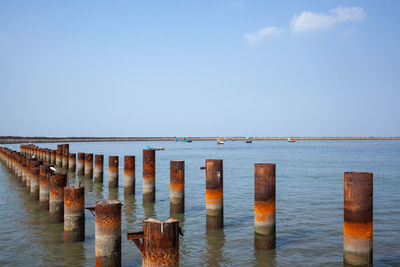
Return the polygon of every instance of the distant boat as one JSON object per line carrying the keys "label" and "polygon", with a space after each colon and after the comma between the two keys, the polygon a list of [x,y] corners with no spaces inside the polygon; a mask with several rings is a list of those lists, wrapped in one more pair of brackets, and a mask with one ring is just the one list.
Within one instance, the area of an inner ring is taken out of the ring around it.
{"label": "distant boat", "polygon": [[147,146],[146,149],[149,150],[165,150],[165,148],[163,147],[158,148]]}
{"label": "distant boat", "polygon": [[252,140],[249,136],[245,141],[245,143],[252,143]]}
{"label": "distant boat", "polygon": [[224,138],[222,137],[218,137],[217,140],[217,144],[219,145],[224,144]]}
{"label": "distant boat", "polygon": [[189,139],[182,137],[174,137],[175,142],[193,142],[191,141],[193,140]]}
{"label": "distant boat", "polygon": [[288,140],[288,142],[294,142],[297,141],[293,138],[289,137]]}

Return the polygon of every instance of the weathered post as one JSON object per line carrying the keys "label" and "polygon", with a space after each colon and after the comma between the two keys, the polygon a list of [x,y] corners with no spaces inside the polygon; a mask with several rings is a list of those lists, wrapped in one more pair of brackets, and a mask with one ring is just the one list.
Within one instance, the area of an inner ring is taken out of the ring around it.
{"label": "weathered post", "polygon": [[184,161],[170,161],[170,213],[173,214],[180,213],[184,213],[184,196],[185,174],[185,166]]}
{"label": "weathered post", "polygon": [[119,164],[119,160],[118,156],[109,156],[109,188],[118,188]]}
{"label": "weathered post", "polygon": [[373,250],[373,174],[365,172],[344,172],[344,229],[344,263],[355,265],[372,265]]}
{"label": "weathered post", "polygon": [[275,249],[276,237],[275,230],[276,226],[275,221],[276,203],[275,199],[276,177],[276,164],[266,164],[255,164],[254,167],[254,208],[254,229],[255,233],[254,238],[254,247],[257,249]]}
{"label": "weathered post", "polygon": [[135,194],[135,156],[125,156],[124,159],[124,193],[127,194]]}
{"label": "weathered post", "polygon": [[61,168],[62,166],[62,158],[63,146],[60,144],[57,145],[56,156],[56,167],[57,167]]}
{"label": "weathered post", "polygon": [[69,144],[63,144],[62,147],[62,167],[64,170],[68,170],[69,151]]}
{"label": "weathered post", "polygon": [[31,182],[30,187],[30,191],[31,199],[34,200],[38,201],[39,199],[39,170],[38,166],[33,165],[31,168],[31,175],[30,180]]}
{"label": "weathered post", "polygon": [[143,231],[127,233],[127,239],[133,241],[140,251],[142,255],[142,266],[150,267],[157,266],[179,266],[179,235],[181,231],[179,227],[179,221],[171,218],[165,221],[161,221],[151,218],[143,221]]}
{"label": "weathered post", "polygon": [[206,162],[206,219],[207,217],[206,223],[207,227],[219,228],[223,228],[223,159],[207,159]]}
{"label": "weathered post", "polygon": [[85,208],[84,187],[78,186],[73,186],[71,187],[65,187],[64,190],[64,240],[72,242],[77,241],[85,241]]}
{"label": "weathered post", "polygon": [[64,220],[64,187],[66,186],[67,180],[67,176],[66,174],[56,173],[55,175],[51,176],[50,181],[49,207],[50,216],[50,220],[53,222],[63,222]]}
{"label": "weathered post", "polygon": [[155,150],[152,150],[147,149],[143,150],[143,202],[155,202],[155,169],[156,165]]}
{"label": "weathered post", "polygon": [[40,208],[44,210],[48,210],[49,208],[49,175],[50,177],[49,170],[49,166],[47,165],[40,165],[39,170],[39,200]]}
{"label": "weathered post", "polygon": [[69,153],[68,171],[71,172],[75,172],[76,170],[76,154],[74,153]]}
{"label": "weathered post", "polygon": [[96,202],[95,207],[95,248],[96,266],[121,266],[121,207],[122,205],[120,201],[114,200],[105,200]]}
{"label": "weathered post", "polygon": [[91,153],[86,153],[85,156],[85,166],[84,168],[85,178],[89,178],[92,179],[93,175],[93,154]]}
{"label": "weathered post", "polygon": [[103,183],[104,162],[104,155],[95,155],[94,180],[95,183]]}
{"label": "weathered post", "polygon": [[84,175],[85,159],[85,153],[78,153],[77,168],[77,174],[78,176],[82,176]]}

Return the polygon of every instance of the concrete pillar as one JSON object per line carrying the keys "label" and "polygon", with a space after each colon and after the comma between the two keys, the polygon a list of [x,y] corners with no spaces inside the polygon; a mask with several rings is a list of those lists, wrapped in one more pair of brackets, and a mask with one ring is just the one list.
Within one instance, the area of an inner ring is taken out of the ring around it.
{"label": "concrete pillar", "polygon": [[48,210],[49,208],[49,180],[50,176],[49,171],[49,166],[47,165],[40,165],[39,170],[39,200],[40,208],[44,210]]}
{"label": "concrete pillar", "polygon": [[155,173],[156,163],[155,150],[150,150],[147,149],[143,150],[143,202],[155,202]]}
{"label": "concrete pillar", "polygon": [[254,229],[255,233],[254,242],[255,249],[274,249],[276,241],[275,227],[275,215],[276,209],[275,192],[276,168],[275,164],[254,164],[254,177],[255,181],[254,188],[255,191],[254,196]]}
{"label": "concrete pillar", "polygon": [[62,145],[58,144],[60,145],[57,145],[56,156],[56,167],[61,168],[62,166],[62,155],[63,149]]}
{"label": "concrete pillar", "polygon": [[69,242],[80,241],[85,241],[85,208],[84,187],[76,186],[71,187],[65,187],[64,190],[64,240]]}
{"label": "concrete pillar", "polygon": [[124,193],[127,194],[135,194],[135,156],[130,156],[128,155],[124,157]]}
{"label": "concrete pillar", "polygon": [[104,163],[104,155],[95,155],[95,159],[94,176],[94,182],[97,183],[103,183]]}
{"label": "concrete pillar", "polygon": [[68,171],[71,172],[75,172],[76,170],[76,154],[74,153],[69,153]]}
{"label": "concrete pillar", "polygon": [[51,177],[50,180],[50,187],[49,202],[50,220],[53,222],[63,222],[64,220],[64,187],[66,186],[67,182],[67,175],[65,174],[57,173]]}
{"label": "concrete pillar", "polygon": [[85,156],[85,166],[84,168],[85,178],[92,179],[93,175],[93,154],[89,153],[86,153]]}
{"label": "concrete pillar", "polygon": [[114,200],[104,200],[96,202],[95,207],[95,248],[96,266],[121,266],[121,207],[122,205],[120,201]]}
{"label": "concrete pillar", "polygon": [[78,176],[82,176],[84,175],[85,159],[85,153],[78,153],[77,168],[77,174]]}
{"label": "concrete pillar", "polygon": [[181,231],[179,227],[179,221],[171,218],[171,219],[164,221],[160,221],[151,218],[143,221],[143,231],[130,233],[127,233],[128,240],[132,240],[141,252],[142,256],[142,266],[151,267],[159,266],[163,267],[172,266],[179,266],[179,234]]}
{"label": "concrete pillar", "polygon": [[109,178],[108,176],[109,182],[109,188],[118,188],[119,169],[119,160],[118,156],[109,156]]}
{"label": "concrete pillar", "polygon": [[170,214],[184,213],[184,196],[185,176],[185,161],[170,161]]}
{"label": "concrete pillar", "polygon": [[344,234],[344,263],[354,265],[372,266],[373,250],[373,174],[364,172],[344,172],[344,224],[343,228]]}
{"label": "concrete pillar", "polygon": [[206,162],[206,216],[207,220],[206,223],[207,227],[218,228],[223,228],[223,159],[207,159]]}
{"label": "concrete pillar", "polygon": [[63,144],[62,147],[62,167],[64,170],[68,170],[69,151],[69,144]]}

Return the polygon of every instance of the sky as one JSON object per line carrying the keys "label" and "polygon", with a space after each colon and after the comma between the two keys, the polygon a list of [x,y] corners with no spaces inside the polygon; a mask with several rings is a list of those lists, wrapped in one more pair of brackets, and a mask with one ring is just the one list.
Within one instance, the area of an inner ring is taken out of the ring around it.
{"label": "sky", "polygon": [[38,1],[1,0],[0,5],[0,135],[37,136],[293,136],[400,136],[400,0],[387,0],[233,1]]}

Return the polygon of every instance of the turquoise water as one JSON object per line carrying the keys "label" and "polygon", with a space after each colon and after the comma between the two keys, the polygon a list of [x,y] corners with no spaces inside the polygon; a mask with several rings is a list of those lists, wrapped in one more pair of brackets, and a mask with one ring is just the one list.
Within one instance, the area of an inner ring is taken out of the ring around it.
{"label": "turquoise water", "polygon": [[[126,232],[141,230],[141,221],[149,217],[165,220],[169,217],[169,160],[185,160],[185,214],[177,217],[185,235],[180,240],[180,262],[182,266],[286,266],[291,265],[342,266],[343,183],[343,173],[347,171],[366,171],[374,173],[374,265],[379,266],[399,266],[400,259],[400,141],[342,141],[300,141],[293,143],[282,141],[256,141],[252,144],[236,141],[226,141],[224,145],[203,141],[188,143],[162,142],[114,142],[70,143],[70,152],[85,152],[105,155],[104,185],[95,185],[89,180],[81,179],[86,189],[86,206],[91,206],[99,199],[118,198],[123,202],[122,213],[122,254],[123,266],[141,266],[141,254],[133,243],[126,240]],[[38,203],[30,201],[29,195],[19,181],[4,166],[0,164],[0,266],[94,266],[94,216],[86,211],[86,240],[82,243],[63,243],[63,224],[53,224],[48,221],[48,212],[39,211]],[[254,163],[276,163],[276,184],[277,208],[276,221],[277,249],[269,252],[254,250],[253,242]],[[224,166],[224,230],[207,230],[205,212],[205,172],[199,168],[205,165],[205,159],[222,158]],[[156,151],[156,204],[142,205],[142,150],[147,146],[166,147],[166,151]],[[123,155],[136,155],[136,197],[125,197],[123,193]],[[108,155],[120,155],[119,190],[108,191]],[[78,178],[70,175],[69,184],[77,184]],[[41,147],[56,148],[56,144],[41,143]],[[20,145],[7,145],[16,150]]]}

